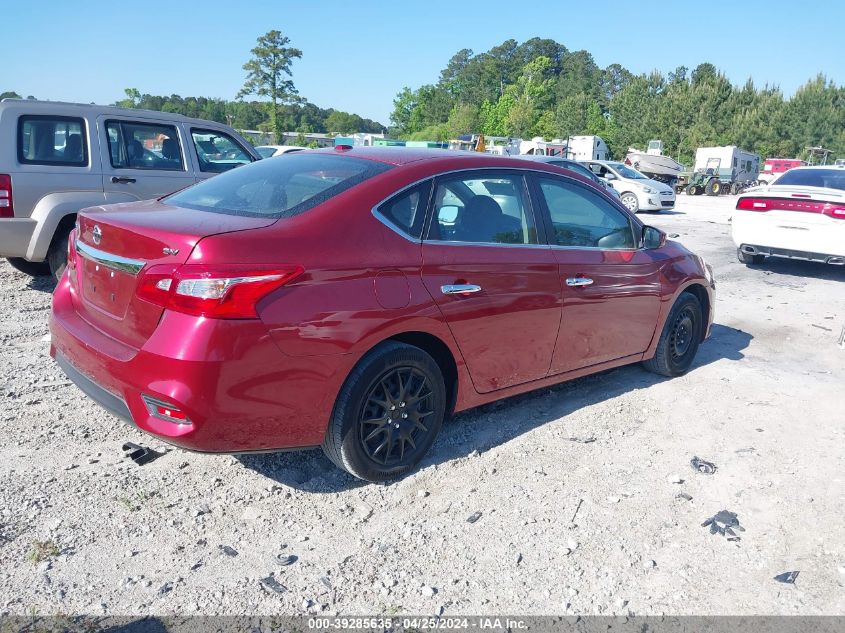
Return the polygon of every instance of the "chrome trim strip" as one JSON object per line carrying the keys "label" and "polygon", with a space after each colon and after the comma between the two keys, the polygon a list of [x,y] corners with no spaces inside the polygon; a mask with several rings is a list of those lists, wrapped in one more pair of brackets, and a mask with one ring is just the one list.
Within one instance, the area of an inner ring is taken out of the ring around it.
{"label": "chrome trim strip", "polygon": [[111,269],[135,275],[143,268],[146,263],[145,261],[132,259],[108,253],[80,242],[78,238],[75,243],[75,247],[80,256]]}

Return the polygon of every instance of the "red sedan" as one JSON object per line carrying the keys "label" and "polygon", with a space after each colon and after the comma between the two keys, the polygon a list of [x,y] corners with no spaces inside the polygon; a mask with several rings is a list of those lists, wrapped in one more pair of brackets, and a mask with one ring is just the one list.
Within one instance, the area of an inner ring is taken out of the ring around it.
{"label": "red sedan", "polygon": [[647,369],[672,377],[688,371],[713,319],[713,275],[701,259],[640,220],[585,178],[552,166],[517,159],[456,152],[384,148],[294,153],[245,166],[158,200],[85,209],[70,240],[68,268],[55,291],[51,318],[52,354],[71,380],[99,404],[142,430],[189,450],[238,453],[320,445],[338,466],[365,480],[384,481],[413,469],[434,442],[444,416],[502,398],[629,363],[642,362]]}

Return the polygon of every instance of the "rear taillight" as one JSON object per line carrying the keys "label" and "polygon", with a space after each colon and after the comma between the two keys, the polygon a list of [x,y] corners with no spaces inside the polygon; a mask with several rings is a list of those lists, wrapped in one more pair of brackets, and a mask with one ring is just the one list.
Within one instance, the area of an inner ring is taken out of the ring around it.
{"label": "rear taillight", "polygon": [[138,284],[137,295],[142,299],[171,310],[204,317],[230,319],[248,319],[257,317],[256,304],[263,298],[273,291],[300,276],[305,270],[299,266],[277,266],[259,267],[248,265],[229,265],[220,267],[190,264],[176,267],[163,265],[151,267],[143,276]]}
{"label": "rear taillight", "polygon": [[14,209],[12,191],[11,176],[7,174],[0,174],[0,218],[14,218]]}
{"label": "rear taillight", "polygon": [[760,198],[748,197],[739,199],[736,209],[759,212],[783,210],[788,211],[818,213],[838,219],[845,219],[845,206],[824,202],[801,199],[771,198]]}
{"label": "rear taillight", "polygon": [[77,254],[75,243],[78,229],[74,228],[71,232],[68,237],[67,262],[67,269],[70,275],[75,275],[76,272]]}

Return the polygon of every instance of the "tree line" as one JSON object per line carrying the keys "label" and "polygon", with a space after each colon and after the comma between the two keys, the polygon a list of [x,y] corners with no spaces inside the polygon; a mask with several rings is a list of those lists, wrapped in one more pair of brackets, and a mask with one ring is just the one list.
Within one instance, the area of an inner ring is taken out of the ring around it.
{"label": "tree line", "polygon": [[751,79],[736,87],[710,63],[703,63],[691,70],[681,65],[666,74],[659,71],[637,75],[615,63],[601,69],[588,51],[570,51],[555,40],[534,38],[522,43],[511,39],[480,54],[464,48],[451,57],[435,84],[403,88],[396,96],[391,117],[393,133],[410,140],[447,140],[463,134],[480,132],[490,136],[562,138],[586,134],[603,136],[614,156],[623,158],[629,146],[643,148],[650,139],[662,139],[666,152],[686,163],[691,163],[697,146],[734,145],[768,156],[805,157],[807,147],[822,146],[845,158],[845,89],[820,75],[810,79],[787,99],[777,86],[756,86]]}

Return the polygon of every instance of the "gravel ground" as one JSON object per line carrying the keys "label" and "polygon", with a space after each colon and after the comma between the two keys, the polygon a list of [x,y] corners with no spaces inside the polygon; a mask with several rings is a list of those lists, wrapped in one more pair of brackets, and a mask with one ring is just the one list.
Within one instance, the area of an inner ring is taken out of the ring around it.
{"label": "gravel ground", "polygon": [[[845,421],[842,392],[845,353],[836,342],[845,321],[845,269],[780,261],[749,269],[736,261],[728,229],[734,198],[681,198],[675,212],[642,217],[679,238],[712,263],[717,279],[716,325],[689,375],[668,381],[631,366],[469,411],[448,423],[419,472],[389,486],[365,485],[337,471],[319,451],[243,457],[199,455],[173,450],[141,468],[122,456],[123,441],[160,445],[100,410],[67,381],[48,356],[47,323],[51,286],[0,266],[0,614],[263,614],[286,613],[555,614],[845,614]],[[712,532],[701,524],[723,509],[737,514],[740,541]],[[717,466],[714,474],[697,473],[689,464],[695,455]],[[787,571],[801,571],[795,584],[780,584],[773,577]]]}

